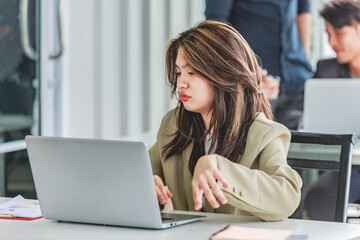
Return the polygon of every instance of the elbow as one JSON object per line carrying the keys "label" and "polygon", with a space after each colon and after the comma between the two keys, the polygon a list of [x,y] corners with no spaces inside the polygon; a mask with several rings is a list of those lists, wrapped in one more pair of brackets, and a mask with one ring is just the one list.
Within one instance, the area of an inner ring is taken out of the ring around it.
{"label": "elbow", "polygon": [[292,202],[293,203],[289,202],[292,200],[289,200],[279,211],[275,213],[275,212],[267,214],[261,214],[256,217],[258,217],[262,220],[267,222],[280,221],[284,220],[291,216],[295,211],[297,208],[299,204],[300,200]]}
{"label": "elbow", "polygon": [[282,199],[284,200],[277,202],[279,203],[275,209],[270,213],[262,213],[257,215],[257,218],[258,217],[264,221],[280,221],[286,219],[292,215],[298,207],[300,203],[301,199],[301,187],[294,187],[292,193],[290,194],[286,194],[288,195]]}
{"label": "elbow", "polygon": [[293,189],[292,189],[291,193],[287,194],[287,196],[283,199],[282,204],[283,202],[282,206],[283,206],[279,212],[279,216],[277,216],[275,221],[283,220],[291,216],[296,210],[300,204],[301,200],[301,184],[299,185],[295,184],[297,185],[293,185]]}

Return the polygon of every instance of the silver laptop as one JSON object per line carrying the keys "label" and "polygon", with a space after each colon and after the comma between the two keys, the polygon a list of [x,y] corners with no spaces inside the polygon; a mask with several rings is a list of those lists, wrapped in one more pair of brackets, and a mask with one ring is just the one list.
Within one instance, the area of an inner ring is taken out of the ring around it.
{"label": "silver laptop", "polygon": [[27,136],[25,139],[34,181],[42,212],[44,218],[63,221],[135,227],[159,229],[175,226],[199,220],[204,216],[189,214],[180,214],[160,213],[148,152],[143,142],[114,141],[32,136]]}
{"label": "silver laptop", "polygon": [[360,133],[360,112],[358,104],[360,97],[360,79],[350,79],[352,78],[338,79],[309,79],[305,84],[304,107],[303,129],[307,131],[327,133],[344,134],[349,134],[356,133],[358,137]]}

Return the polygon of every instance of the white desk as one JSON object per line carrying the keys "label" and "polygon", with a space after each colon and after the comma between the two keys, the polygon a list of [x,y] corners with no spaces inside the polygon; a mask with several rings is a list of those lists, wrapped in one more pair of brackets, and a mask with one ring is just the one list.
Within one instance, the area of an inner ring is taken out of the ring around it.
{"label": "white desk", "polygon": [[[259,228],[284,229],[289,229],[293,231],[293,234],[308,234],[308,240],[320,240],[318,239],[334,240],[351,239],[360,236],[360,225],[354,224],[299,220],[286,220],[279,222],[263,222],[254,217],[247,217],[219,214],[206,214],[207,218],[199,222],[192,223],[185,225],[163,230],[155,230],[108,226],[69,223],[59,222],[51,220],[41,219],[31,221],[11,220],[6,220],[0,219],[0,240],[11,239],[55,239],[59,240],[64,239],[85,239],[89,240],[94,239],[141,239],[172,240],[183,239],[190,240],[194,239],[199,240],[203,239],[207,240],[213,233],[218,231],[229,224],[233,224],[241,226]],[[0,198],[0,203],[6,201],[6,198]]]}

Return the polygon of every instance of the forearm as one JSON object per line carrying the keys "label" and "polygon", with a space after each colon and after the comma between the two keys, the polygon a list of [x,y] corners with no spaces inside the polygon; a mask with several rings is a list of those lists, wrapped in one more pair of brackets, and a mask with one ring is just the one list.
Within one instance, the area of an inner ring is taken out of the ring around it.
{"label": "forearm", "polygon": [[158,144],[156,143],[149,149],[149,153],[153,175],[157,175],[158,176],[164,181],[164,176],[161,161],[160,152],[159,154]]}
{"label": "forearm", "polygon": [[300,191],[302,183],[300,176],[292,169],[287,165],[285,152],[278,148],[272,147],[279,144],[279,140],[275,140],[274,142],[270,143],[268,147],[264,149],[259,157],[258,164],[255,163],[255,169],[251,169],[240,164],[234,163],[218,155],[218,167],[220,171],[225,177],[231,188],[221,188],[230,205],[247,212],[264,220],[269,221],[281,220],[291,215],[297,207],[300,201],[301,191]]}
{"label": "forearm", "polygon": [[300,37],[301,40],[304,47],[305,52],[308,59],[310,59],[311,43],[311,16],[309,12],[303,12],[305,13],[301,13],[297,16],[296,21]]}

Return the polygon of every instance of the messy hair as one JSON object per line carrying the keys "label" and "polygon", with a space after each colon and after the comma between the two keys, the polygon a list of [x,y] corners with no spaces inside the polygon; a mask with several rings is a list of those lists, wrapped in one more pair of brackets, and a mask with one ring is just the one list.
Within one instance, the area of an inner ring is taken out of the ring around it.
{"label": "messy hair", "polygon": [[344,26],[349,26],[353,25],[354,21],[359,22],[360,22],[360,2],[357,0],[335,0],[324,5],[323,9],[320,11],[320,15],[327,21],[336,29],[340,28]]}
{"label": "messy hair", "polygon": [[234,162],[238,160],[244,149],[249,128],[256,116],[256,112],[263,112],[268,119],[273,119],[271,107],[262,90],[262,77],[257,58],[244,38],[232,27],[226,24],[211,20],[207,20],[186,31],[180,33],[178,37],[170,41],[166,50],[166,70],[169,84],[172,90],[172,96],[176,95],[177,86],[176,59],[180,47],[183,52],[186,63],[200,75],[207,80],[214,89],[215,93],[214,100],[210,109],[212,113],[209,127],[206,131],[202,116],[198,113],[187,111],[180,100],[175,113],[177,120],[177,130],[172,141],[164,147],[163,152],[167,158],[182,152],[190,143],[194,144],[189,163],[189,169],[192,174],[198,159],[205,154],[204,142],[207,134],[212,133],[210,151],[225,157]]}

